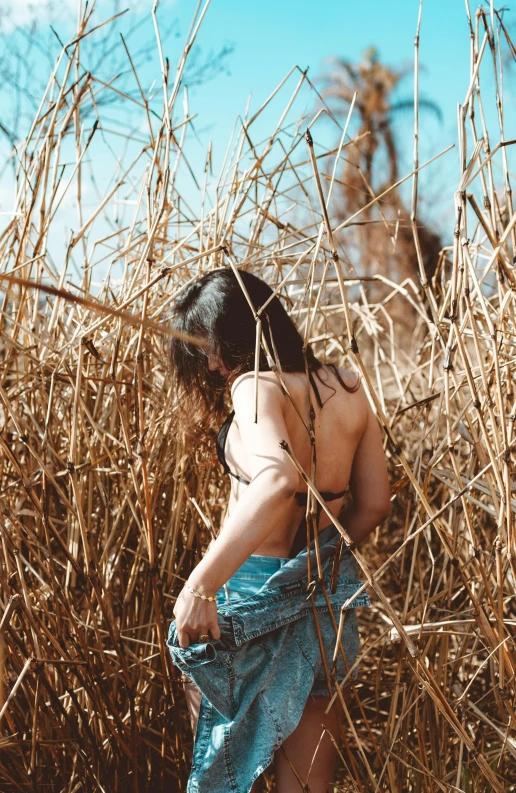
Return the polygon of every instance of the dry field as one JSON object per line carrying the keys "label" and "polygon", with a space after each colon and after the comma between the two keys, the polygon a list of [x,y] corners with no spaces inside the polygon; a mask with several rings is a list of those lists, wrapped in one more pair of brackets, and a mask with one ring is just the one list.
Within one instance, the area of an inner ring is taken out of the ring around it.
{"label": "dry field", "polygon": [[[516,52],[496,11],[472,15],[470,79],[460,105],[455,153],[462,165],[448,237],[428,281],[418,234],[418,153],[419,117],[415,112],[413,172],[402,175],[413,187],[408,219],[418,254],[411,278],[380,270],[364,278],[354,265],[354,231],[364,209],[387,229],[394,252],[398,227],[382,215],[382,196],[372,194],[362,209],[336,222],[342,162],[360,141],[348,135],[354,105],[330,148],[324,144],[329,115],[306,74],[295,67],[261,109],[238,120],[218,177],[211,175],[212,153],[190,157],[193,115],[181,80],[205,10],[195,18],[175,70],[162,53],[156,13],[156,78],[162,82],[159,114],[142,86],[128,48],[124,50],[134,92],[118,91],[117,80],[98,79],[83,61],[85,44],[118,20],[100,21],[88,8],[55,66],[30,131],[15,153],[17,172],[13,213],[0,232],[1,333],[0,338],[0,787],[2,791],[186,791],[192,743],[182,687],[164,644],[176,594],[220,524],[228,485],[216,460],[212,437],[194,451],[182,447],[175,431],[176,403],[168,385],[165,352],[167,307],[186,283],[214,267],[246,268],[275,284],[316,355],[360,372],[384,431],[393,495],[392,515],[355,554],[374,607],[360,610],[362,644],[351,708],[340,734],[338,791],[508,791],[516,788],[515,672],[516,504],[515,496],[516,222],[509,164],[513,144],[500,103],[497,137],[489,140],[483,110],[497,101],[479,78],[489,68],[502,95],[502,52]],[[131,105],[137,132],[115,127],[108,110],[115,92],[118,105]],[[95,174],[110,168],[110,178],[92,206]],[[101,136],[110,143],[111,159],[89,158]],[[73,207],[74,231],[63,241],[64,216]],[[418,108],[418,42],[416,37],[413,99]]]}

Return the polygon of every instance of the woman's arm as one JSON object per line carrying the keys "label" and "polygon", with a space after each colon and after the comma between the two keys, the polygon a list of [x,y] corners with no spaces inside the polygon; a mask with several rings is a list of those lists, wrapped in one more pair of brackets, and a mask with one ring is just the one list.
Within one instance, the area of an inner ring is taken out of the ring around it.
{"label": "woman's arm", "polygon": [[212,541],[208,550],[188,579],[191,586],[202,594],[214,594],[264,541],[289,512],[299,481],[299,475],[285,453],[280,448],[280,440],[290,441],[283,414],[285,399],[278,381],[270,376],[259,375],[258,412],[258,422],[254,424],[254,373],[247,373],[237,378],[232,387],[232,399],[241,439],[245,449],[251,481],[239,498],[225,522],[223,531]]}
{"label": "woman's arm", "polygon": [[[211,544],[205,555],[189,576],[188,582],[199,594],[213,596],[217,591],[274,530],[290,509],[299,480],[299,475],[279,445],[281,440],[289,441],[283,414],[284,397],[277,381],[263,375],[259,377],[258,422],[254,424],[254,385],[253,374],[244,374],[235,380],[232,389],[235,416],[246,453],[251,480],[225,521],[224,530]],[[210,633],[213,639],[220,638],[216,602],[199,599],[184,586],[173,609],[180,647],[186,648],[203,633]]]}
{"label": "woman's arm", "polygon": [[384,520],[389,516],[391,510],[390,491],[386,461],[379,424],[364,393],[362,393],[367,414],[364,431],[354,456],[349,483],[352,499],[339,513],[339,520],[355,544],[359,543],[364,539]]}

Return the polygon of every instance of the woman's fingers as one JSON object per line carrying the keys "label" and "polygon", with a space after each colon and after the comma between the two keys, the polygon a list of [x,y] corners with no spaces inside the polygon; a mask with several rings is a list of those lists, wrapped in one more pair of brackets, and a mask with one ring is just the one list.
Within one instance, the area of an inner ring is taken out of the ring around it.
{"label": "woman's fingers", "polygon": [[212,602],[208,603],[203,601],[199,602],[197,598],[178,597],[174,609],[174,615],[176,619],[176,628],[180,647],[187,648],[192,644],[206,642],[206,638],[200,641],[199,636],[207,635],[214,639],[219,639],[221,635],[218,623],[218,617],[216,605]]}
{"label": "woman's fingers", "polygon": [[184,649],[190,647],[190,639],[189,635],[185,629],[181,628],[177,628],[177,634],[178,638],[179,646]]}
{"label": "woman's fingers", "polygon": [[[179,628],[176,627],[179,644],[180,648],[188,648],[192,644],[199,643],[200,641],[199,637],[207,635],[213,639],[216,640],[220,639],[221,633],[218,623],[212,623],[211,625],[205,628],[197,628],[194,630],[186,626]],[[202,639],[203,642],[208,640]]]}
{"label": "woman's fingers", "polygon": [[[209,625],[209,631],[211,635],[214,640],[220,639],[221,634],[220,629],[218,624],[218,620]],[[206,630],[205,633],[208,633],[208,630]]]}

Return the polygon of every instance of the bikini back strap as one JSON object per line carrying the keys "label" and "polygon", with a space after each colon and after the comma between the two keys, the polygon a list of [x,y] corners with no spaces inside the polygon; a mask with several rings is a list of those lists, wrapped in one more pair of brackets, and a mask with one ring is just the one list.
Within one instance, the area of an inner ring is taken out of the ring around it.
{"label": "bikini back strap", "polygon": [[[320,494],[325,501],[330,501],[335,500],[344,496],[347,490],[343,490],[342,492],[336,493],[326,491],[321,492]],[[295,496],[297,503],[301,506],[307,506],[307,501],[308,491],[306,492],[296,492]]]}

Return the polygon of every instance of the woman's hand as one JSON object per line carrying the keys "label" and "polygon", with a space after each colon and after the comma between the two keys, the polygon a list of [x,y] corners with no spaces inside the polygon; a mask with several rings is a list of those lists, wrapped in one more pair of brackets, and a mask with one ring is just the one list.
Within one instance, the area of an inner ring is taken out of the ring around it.
{"label": "woman's hand", "polygon": [[220,639],[220,632],[217,615],[217,605],[215,601],[201,600],[184,587],[181,591],[174,606],[173,613],[176,620],[176,628],[180,647],[187,648],[192,644],[199,643],[199,635],[208,634],[214,639]]}

